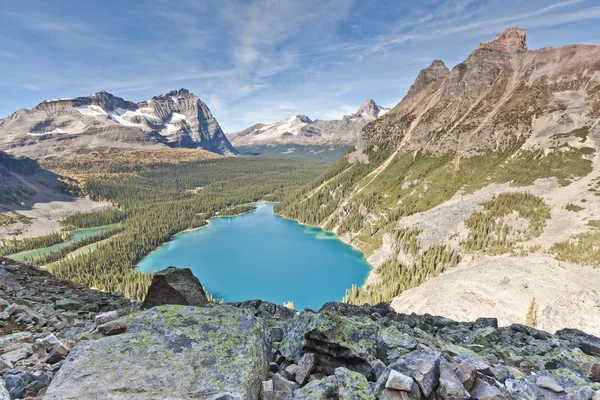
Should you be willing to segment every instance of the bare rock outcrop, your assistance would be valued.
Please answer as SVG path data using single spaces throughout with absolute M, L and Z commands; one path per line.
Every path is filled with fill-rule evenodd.
M 141 308 L 146 309 L 163 305 L 178 305 L 203 306 L 207 304 L 208 300 L 205 292 L 199 280 L 194 276 L 189 268 L 181 269 L 174 267 L 171 267 L 157 272 L 153 275 L 153 279 Z

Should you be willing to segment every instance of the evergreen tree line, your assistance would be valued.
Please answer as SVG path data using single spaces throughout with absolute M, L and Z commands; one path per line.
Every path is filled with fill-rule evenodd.
M 419 244 L 415 250 L 413 238 L 417 237 L 418 231 L 411 230 L 399 235 L 409 240 L 397 243 L 403 250 L 416 256 L 415 261 L 409 265 L 396 259 L 388 260 L 377 268 L 378 279 L 376 284 L 371 285 L 360 288 L 355 285 L 348 289 L 343 301 L 352 304 L 361 305 L 365 303 L 373 305 L 382 302 L 389 302 L 405 290 L 419 286 L 426 280 L 439 275 L 446 270 L 456 266 L 460 261 L 460 256 L 457 250 L 445 245 L 435 245 L 423 250 Z
M 47 247 L 62 243 L 70 239 L 72 235 L 65 233 L 54 232 L 54 233 L 32 238 L 25 238 L 20 240 L 14 239 L 0 240 L 0 257 L 25 251 L 33 250 L 45 247 Z
M 33 265 L 42 266 L 61 260 L 70 253 L 76 251 L 76 250 L 94 243 L 104 240 L 117 234 L 122 231 L 122 228 L 119 227 L 96 234 L 85 237 L 68 245 L 46 254 L 36 257 L 27 257 L 24 261 Z
M 542 232 L 547 220 L 551 217 L 549 206 L 545 204 L 541 198 L 526 192 L 512 192 L 508 193 L 502 193 L 481 204 L 484 209 L 471 215 L 464 223 L 469 230 L 468 238 L 462 244 L 467 251 L 482 251 L 492 254 L 499 254 L 511 251 L 517 242 L 523 241 L 539 236 Z M 514 213 L 527 222 L 527 226 L 518 232 L 505 221 L 505 217 Z
M 118 209 L 106 209 L 101 212 L 87 213 L 78 213 L 72 214 L 64 218 L 61 222 L 63 226 L 76 229 L 81 229 L 109 225 L 123 221 L 126 217 L 125 213 Z

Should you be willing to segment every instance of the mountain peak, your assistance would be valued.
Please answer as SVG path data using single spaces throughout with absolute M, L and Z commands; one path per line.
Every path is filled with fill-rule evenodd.
M 165 99 L 176 97 L 183 97 L 190 96 L 197 97 L 187 89 L 183 88 L 177 90 L 173 90 L 167 93 L 162 94 L 158 96 L 154 96 L 152 99 L 156 100 Z
M 95 93 L 90 96 L 92 98 L 115 98 L 115 96 L 108 92 L 104 90 L 101 90 Z
M 360 107 L 351 117 L 357 117 L 369 119 L 375 119 L 389 111 L 389 109 L 379 106 L 372 98 L 368 98 Z
M 430 66 L 420 71 L 415 81 L 409 90 L 408 94 L 414 94 L 419 92 L 426 87 L 434 83 L 440 82 L 444 80 L 448 75 L 451 72 L 441 60 L 434 60 L 430 65 Z
M 506 30 L 498 34 L 492 41 L 486 42 L 482 42 L 479 44 L 478 49 L 484 48 L 513 53 L 518 51 L 527 50 L 526 34 L 526 30 L 517 26 L 515 26 L 506 29 Z
M 306 123 L 311 123 L 312 121 L 308 116 L 300 114 L 297 115 L 291 118 L 292 121 L 297 119 L 298 120 L 301 122 Z

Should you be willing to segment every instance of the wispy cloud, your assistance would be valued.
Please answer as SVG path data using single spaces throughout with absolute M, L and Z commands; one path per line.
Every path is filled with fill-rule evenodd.
M 178 87 L 187 87 L 205 100 L 226 131 L 239 130 L 260 121 L 274 121 L 296 114 L 306 114 L 313 118 L 336 118 L 353 112 L 370 96 L 385 105 L 392 105 L 401 99 L 419 70 L 435 59 L 444 59 L 449 65 L 459 62 L 482 40 L 490 40 L 494 34 L 515 23 L 529 29 L 529 38 L 547 44 L 591 41 L 600 36 L 595 20 L 600 19 L 600 7 L 596 0 L 508 0 L 501 2 L 484 2 L 476 0 L 427 0 L 422 2 L 338 0 L 233 0 L 126 2 L 108 0 L 106 5 L 65 0 L 70 6 L 60 8 L 42 0 L 5 4 L 0 11 L 0 91 L 0 116 L 9 114 L 16 109 L 33 106 L 46 98 L 84 95 L 104 89 L 137 102 Z

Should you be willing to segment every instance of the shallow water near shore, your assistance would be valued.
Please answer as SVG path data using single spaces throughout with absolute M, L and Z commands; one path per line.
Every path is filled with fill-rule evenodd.
M 116 228 L 120 225 L 117 223 L 115 224 L 76 230 L 72 232 L 73 237 L 67 241 L 51 246 L 43 248 L 21 252 L 7 256 L 10 258 L 17 261 L 24 261 L 29 258 L 36 258 L 48 254 L 79 241 L 86 239 L 87 237 L 97 235 Z
M 370 268 L 362 253 L 341 241 L 332 233 L 277 216 L 273 212 L 274 203 L 257 203 L 258 209 L 240 216 L 213 218 L 208 226 L 194 231 L 182 233 L 142 260 L 137 267 L 143 272 L 160 270 L 170 266 L 189 268 L 212 295 L 228 302 L 259 299 L 282 305 L 284 302 L 293 301 L 297 310 L 307 308 L 318 309 L 328 301 L 340 301 L 351 284 L 362 285 L 365 281 Z

